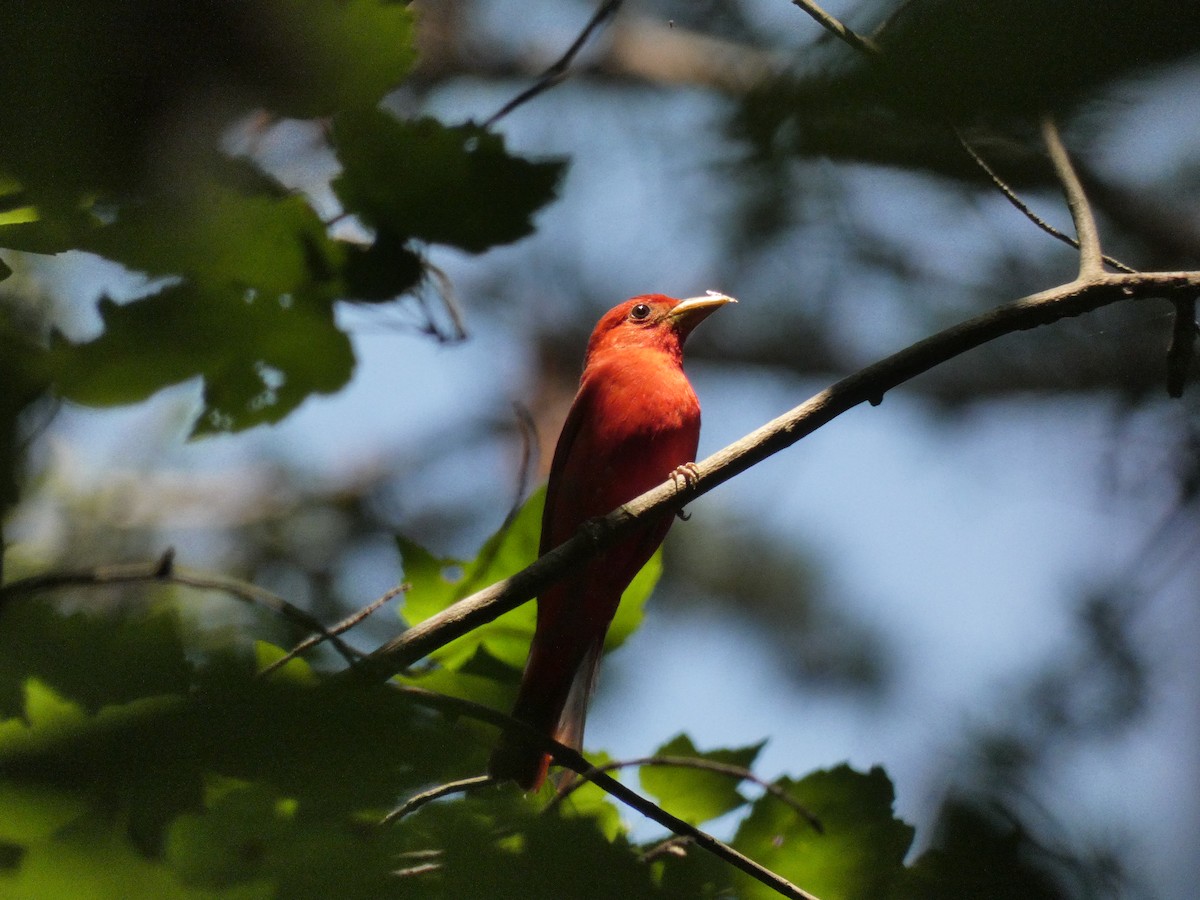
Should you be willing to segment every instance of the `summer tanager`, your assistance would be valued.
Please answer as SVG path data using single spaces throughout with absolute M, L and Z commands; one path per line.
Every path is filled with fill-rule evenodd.
M 682 300 L 655 294 L 632 298 L 604 314 L 590 337 L 580 386 L 561 432 L 552 463 L 543 515 L 539 554 L 544 554 L 571 537 L 586 520 L 605 514 L 664 481 L 695 460 L 700 426 L 700 405 L 682 369 L 682 344 L 695 325 L 733 298 L 711 292 L 708 296 Z M 593 690 L 605 636 L 625 588 L 661 544 L 675 516 L 668 512 L 649 522 L 538 597 L 536 629 L 512 716 L 578 750 L 581 745 L 588 701 Z M 550 757 L 506 734 L 493 754 L 489 768 L 494 777 L 514 780 L 525 790 L 537 790 L 546 778 Z

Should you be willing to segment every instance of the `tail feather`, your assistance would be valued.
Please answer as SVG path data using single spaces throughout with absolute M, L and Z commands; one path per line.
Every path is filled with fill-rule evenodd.
M 582 750 L 586 718 L 590 700 L 595 690 L 603 648 L 603 637 L 589 647 L 582 663 L 576 672 L 554 735 L 556 740 L 578 751 Z M 573 771 L 565 770 L 557 778 L 556 784 L 559 790 L 567 788 L 577 777 Z
M 581 749 L 588 702 L 595 686 L 603 644 L 602 637 L 583 649 L 583 653 L 555 654 L 553 659 L 535 651 L 529 660 L 514 709 L 513 716 L 541 732 L 577 750 Z M 520 736 L 505 733 L 489 760 L 489 772 L 494 778 L 516 781 L 525 791 L 537 791 L 545 781 L 551 757 L 522 741 Z
M 554 732 L 554 739 L 576 750 L 581 750 L 589 702 L 595 690 L 603 646 L 602 638 L 590 644 L 574 676 Z

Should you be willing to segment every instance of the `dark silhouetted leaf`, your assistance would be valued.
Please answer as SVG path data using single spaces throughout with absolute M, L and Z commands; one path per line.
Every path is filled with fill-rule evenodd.
M 326 116 L 348 106 L 372 106 L 401 81 L 414 60 L 413 17 L 405 4 L 388 0 L 270 0 L 173 4 L 147 0 L 81 0 L 70 3 L 5 4 L 0 20 L 8 51 L 0 59 L 0 105 L 6 116 L 5 142 L 0 151 L 0 172 L 23 183 L 48 218 L 68 213 L 90 197 L 143 192 L 148 182 L 164 177 L 164 159 L 186 159 L 196 148 L 211 151 L 230 122 L 256 108 L 291 117 Z
M 204 412 L 196 427 L 197 433 L 236 430 L 281 419 L 311 394 L 335 392 L 349 380 L 355 362 L 348 337 L 335 326 L 331 302 L 302 293 L 273 297 L 257 296 L 231 286 L 205 290 L 186 282 L 165 288 L 155 295 L 123 305 L 103 300 L 99 306 L 106 330 L 95 340 L 75 346 L 59 341 L 52 349 L 60 392 L 66 398 L 94 406 L 139 402 L 165 387 L 199 376 L 204 378 Z
M 333 132 L 335 146 L 345 171 L 334 181 L 335 190 L 348 211 L 358 215 L 372 227 L 399 240 L 413 239 L 448 244 L 475 252 L 514 241 L 532 232 L 531 215 L 554 197 L 563 166 L 560 162 L 530 162 L 508 155 L 499 136 L 472 125 L 449 127 L 429 118 L 404 123 L 379 110 L 357 110 L 336 116 Z

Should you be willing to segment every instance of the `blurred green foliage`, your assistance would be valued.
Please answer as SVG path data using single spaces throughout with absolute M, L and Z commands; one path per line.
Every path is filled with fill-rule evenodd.
M 529 235 L 534 214 L 554 198 L 563 164 L 515 158 L 499 137 L 476 126 L 397 117 L 380 105 L 414 64 L 414 17 L 405 4 L 383 0 L 252 0 L 173 4 L 144 0 L 4 4 L 0 89 L 6 135 L 0 153 L 0 281 L 19 253 L 88 251 L 153 279 L 145 295 L 128 303 L 100 297 L 101 333 L 77 344 L 5 306 L 0 317 L 0 510 L 16 501 L 27 411 L 47 393 L 89 405 L 135 404 L 167 386 L 200 377 L 205 396 L 197 434 L 279 421 L 312 394 L 337 392 L 354 373 L 353 348 L 334 314 L 338 301 L 388 302 L 419 287 L 429 274 L 421 248 L 437 243 L 474 253 Z M 35 597 L 0 594 L 0 895 L 18 897 L 759 897 L 767 891 L 693 846 L 633 838 L 620 810 L 590 785 L 559 806 L 503 787 L 426 806 L 387 828 L 375 823 L 399 801 L 432 785 L 482 772 L 495 729 L 420 706 L 393 686 L 352 686 L 300 660 L 263 679 L 256 671 L 285 652 L 252 626 L 231 646 L 186 624 L 175 588 L 153 586 L 154 599 L 100 612 L 81 588 L 60 607 Z M 765 163 L 829 157 L 982 180 L 946 125 L 1003 126 L 984 147 L 1015 184 L 1047 184 L 1045 167 L 1023 139 L 1029 122 L 1046 110 L 1072 114 L 1112 79 L 1186 58 L 1200 48 L 1200 21 L 1186 5 L 1161 3 L 924 3 L 876 4 L 884 58 L 870 62 L 835 44 L 748 94 L 733 127 Z M 932 848 L 912 858 L 913 828 L 893 815 L 893 787 L 883 770 L 833 769 L 777 779 L 776 786 L 820 819 L 820 830 L 788 803 L 725 775 L 699 769 L 643 766 L 641 787 L 676 816 L 703 825 L 730 815 L 735 847 L 825 899 L 1080 896 L 1018 821 L 960 798 L 946 804 Z M 538 496 L 470 560 L 440 558 L 410 539 L 398 541 L 409 582 L 401 614 L 412 624 L 528 562 L 537 551 Z M 535 621 L 530 604 L 443 648 L 399 680 L 506 709 Z M 335 166 L 336 214 L 230 149 L 231 127 L 254 138 L 282 118 L 311 120 Z M 609 638 L 610 649 L 631 634 L 660 571 L 657 557 L 630 588 Z M 700 750 L 683 734 L 659 748 L 659 755 L 752 766 L 761 746 Z M 766 576 L 780 566 L 753 540 L 756 597 L 784 597 Z M 783 227 L 786 208 L 765 178 L 763 217 Z M 778 329 L 788 361 L 800 358 L 791 330 Z
M 180 587 L 128 588 L 130 596 L 151 591 L 159 598 L 102 612 L 65 612 L 31 594 L 0 594 L 0 895 L 8 897 L 518 897 L 637 897 L 772 896 L 763 886 L 686 843 L 664 854 L 659 839 L 634 840 L 618 807 L 590 784 L 555 805 L 551 787 L 528 797 L 509 784 L 423 806 L 385 827 L 378 822 L 396 803 L 432 786 L 483 772 L 496 729 L 416 702 L 395 687 L 348 681 L 296 658 L 266 678 L 255 674 L 284 651 L 247 633 L 231 644 L 184 623 L 176 609 Z M 697 825 L 731 813 L 744 816 L 732 842 L 737 849 L 827 900 L 918 896 L 911 887 L 960 880 L 986 855 L 990 865 L 1004 843 L 955 840 L 905 867 L 914 829 L 894 817 L 892 785 L 880 768 L 864 774 L 843 766 L 775 784 L 820 823 L 773 795 L 744 792 L 740 777 L 698 768 L 648 765 L 641 769 L 641 785 L 662 807 Z M 536 544 L 542 496 L 537 495 L 471 561 L 440 561 L 411 541 L 402 544 L 409 581 L 403 612 L 412 622 L 441 610 L 473 586 L 513 573 Z M 494 706 L 508 703 L 522 660 L 497 647 L 510 640 L 527 645 L 533 625 L 530 605 L 438 651 L 422 669 L 400 680 Z M 660 747 L 655 756 L 751 767 L 762 746 L 701 751 L 682 734 Z M 640 608 L 658 576 L 653 569 L 625 598 Z
M 553 198 L 563 166 L 556 162 L 527 162 L 508 155 L 500 138 L 473 125 L 447 126 L 430 119 L 404 123 L 378 108 L 383 97 L 401 82 L 415 60 L 412 14 L 404 4 L 385 0 L 276 0 L 184 5 L 96 0 L 86 5 L 53 3 L 22 11 L 9 4 L 1 22 L 15 49 L 0 63 L 0 96 L 11 123 L 0 156 L 0 248 L 50 253 L 71 249 L 87 250 L 158 280 L 146 297 L 123 306 L 102 301 L 103 332 L 82 345 L 56 339 L 44 373 L 60 396 L 91 405 L 131 403 L 198 375 L 204 383 L 204 404 L 196 432 L 227 431 L 280 420 L 313 393 L 331 393 L 346 385 L 354 369 L 353 347 L 334 316 L 336 301 L 382 302 L 415 290 L 427 275 L 420 247 L 438 242 L 478 252 L 529 234 L 531 214 Z M 231 158 L 224 136 L 236 122 L 252 134 L 283 117 L 327 120 L 328 146 L 341 169 L 335 184 L 342 210 L 332 221 L 323 220 L 310 197 L 285 187 L 247 158 Z M 332 225 L 355 220 L 366 229 L 363 238 L 335 237 Z

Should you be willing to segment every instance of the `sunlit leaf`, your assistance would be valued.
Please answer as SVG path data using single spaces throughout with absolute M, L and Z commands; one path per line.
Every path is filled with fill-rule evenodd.
M 416 544 L 404 538 L 398 538 L 405 580 L 413 586 L 405 595 L 402 613 L 410 625 L 423 621 L 473 592 L 511 575 L 533 562 L 537 557 L 545 489 L 534 492 L 507 526 L 488 539 L 474 560 L 468 561 L 435 557 Z M 449 668 L 460 669 L 475 657 L 479 648 L 485 648 L 488 655 L 515 670 L 523 667 L 536 622 L 536 606 L 531 601 L 431 653 L 430 658 Z M 604 645 L 609 650 L 620 645 L 640 624 L 645 603 L 661 573 L 661 554 L 656 553 L 626 590 Z
M 732 775 L 694 768 L 647 765 L 640 768 L 639 776 L 643 789 L 662 806 L 676 816 L 697 825 L 731 811 L 747 801 L 737 790 L 741 780 Z M 734 749 L 721 749 L 700 753 L 687 735 L 681 734 L 660 747 L 651 755 L 657 757 L 681 757 L 749 768 L 764 744 Z
M 288 681 L 298 685 L 312 685 L 316 683 L 316 675 L 307 661 L 299 657 L 293 657 L 288 662 L 272 671 L 270 677 L 276 680 Z M 254 643 L 256 666 L 260 671 L 286 657 L 288 651 L 260 639 Z
M 487 540 L 474 560 L 440 559 L 403 537 L 398 538 L 405 580 L 413 586 L 405 595 L 402 613 L 410 625 L 422 621 L 477 590 L 519 571 L 536 559 L 545 491 L 540 489 L 532 495 L 508 524 Z M 522 666 L 535 623 L 536 611 L 533 603 L 527 603 L 435 651 L 430 657 L 449 668 L 458 669 L 474 656 L 478 647 L 484 646 L 491 656 L 515 668 Z
M 143 854 L 118 831 L 100 819 L 46 841 L 25 846 L 18 868 L 0 871 L 0 895 L 15 898 L 71 898 L 75 900 L 105 900 L 109 898 L 161 898 L 167 900 L 265 900 L 274 895 L 269 884 L 241 884 L 227 890 L 216 891 L 190 887 L 183 883 L 173 868 Z
M 759 799 L 738 830 L 733 846 L 763 865 L 825 900 L 867 900 L 884 897 L 903 874 L 903 861 L 913 838 L 914 829 L 893 816 L 893 786 L 882 768 L 875 768 L 865 775 L 843 765 L 831 770 L 815 772 L 798 781 L 783 779 L 777 784 L 822 822 L 822 834 L 792 808 L 768 794 Z M 774 891 L 746 878 L 739 893 L 745 897 L 776 897 Z

